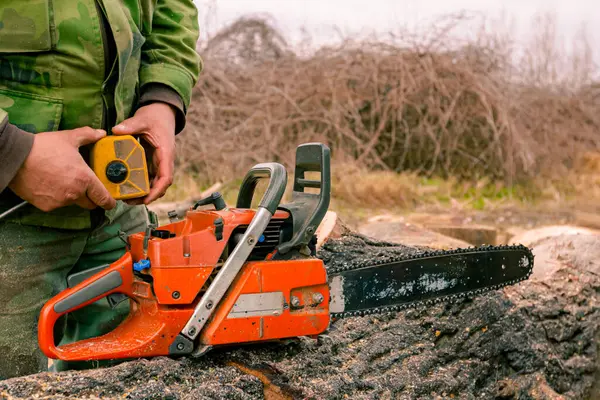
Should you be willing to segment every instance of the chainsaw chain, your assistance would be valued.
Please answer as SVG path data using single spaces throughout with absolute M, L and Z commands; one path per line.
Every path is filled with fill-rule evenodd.
M 529 261 L 528 272 L 524 277 L 488 287 L 470 291 L 440 297 L 433 299 L 408 303 L 400 305 L 374 308 L 369 310 L 364 310 L 335 313 L 330 314 L 333 319 L 371 315 L 379 315 L 388 314 L 412 308 L 417 308 L 421 306 L 429 306 L 444 302 L 451 303 L 460 299 L 479 295 L 509 286 L 525 280 L 532 274 L 533 268 L 534 255 L 529 248 L 522 245 L 504 245 L 496 246 L 486 245 L 486 246 L 462 248 L 458 249 L 426 251 L 422 253 L 394 258 L 395 257 L 387 257 L 371 262 L 366 262 L 353 265 L 346 265 L 339 267 L 328 269 L 328 275 L 364 268 L 373 267 L 379 265 L 408 261 L 443 255 L 444 256 L 478 252 L 482 253 L 499 250 L 525 250 Z

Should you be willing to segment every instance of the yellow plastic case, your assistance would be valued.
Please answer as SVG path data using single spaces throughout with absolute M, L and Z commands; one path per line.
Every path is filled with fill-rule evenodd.
M 93 171 L 115 199 L 120 200 L 144 197 L 149 193 L 150 186 L 144 149 L 134 137 L 129 135 L 118 136 L 110 135 L 96 142 L 91 151 L 90 158 L 90 165 Z

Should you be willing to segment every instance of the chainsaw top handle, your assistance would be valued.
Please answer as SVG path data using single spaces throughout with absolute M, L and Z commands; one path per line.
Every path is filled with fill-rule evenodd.
M 236 206 L 238 208 L 250 208 L 254 194 L 258 181 L 262 178 L 270 178 L 268 187 L 259 205 L 259 206 L 267 209 L 271 214 L 275 213 L 286 189 L 287 181 L 287 172 L 283 165 L 276 163 L 262 163 L 254 166 L 246 175 L 241 185 Z
M 262 178 L 270 178 L 267 189 L 261 200 L 257 211 L 245 232 L 233 250 L 196 306 L 192 315 L 174 343 L 181 343 L 185 345 L 194 341 L 210 318 L 248 258 L 259 238 L 264 232 L 270 221 L 272 216 L 277 210 L 287 186 L 287 172 L 284 166 L 278 163 L 262 163 L 256 165 L 247 173 L 241 186 L 240 193 L 238 197 L 237 208 L 250 208 L 258 180 Z

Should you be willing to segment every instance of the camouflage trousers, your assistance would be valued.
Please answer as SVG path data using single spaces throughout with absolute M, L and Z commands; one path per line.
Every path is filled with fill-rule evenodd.
M 119 230 L 128 234 L 143 231 L 148 221 L 149 215 L 145 206 L 128 206 L 120 201 L 107 218 L 103 212 L 93 228 L 84 230 L 66 230 L 18 224 L 10 221 L 0 223 L 0 380 L 49 370 L 48 360 L 39 349 L 37 339 L 37 323 L 40 310 L 46 301 L 67 287 L 67 275 L 96 266 L 113 262 L 122 256 L 126 250 L 124 242 L 118 236 Z M 129 313 L 129 301 L 123 302 L 112 310 L 105 298 L 59 319 L 55 328 L 55 342 L 62 344 L 98 336 L 114 329 Z M 108 365 L 108 362 L 86 362 L 70 363 L 54 360 L 51 370 L 56 371 L 90 368 Z

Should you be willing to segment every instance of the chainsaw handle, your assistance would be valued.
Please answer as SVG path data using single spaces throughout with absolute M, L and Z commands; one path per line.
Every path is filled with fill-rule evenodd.
M 287 174 L 284 166 L 278 163 L 265 163 L 255 165 L 246 175 L 240 189 L 236 208 L 250 208 L 257 183 L 260 178 L 270 177 L 269 184 L 254 216 L 243 235 L 234 248 L 208 288 L 195 307 L 192 315 L 177 338 L 181 340 L 194 340 L 198 335 L 227 291 L 245 263 L 255 246 L 258 239 L 264 232 L 277 209 L 285 191 L 287 183 Z
M 71 288 L 65 290 L 47 302 L 43 307 L 41 311 L 38 326 L 38 340 L 40 348 L 45 355 L 53 359 L 58 359 L 60 354 L 64 357 L 68 357 L 64 350 L 55 346 L 54 335 L 54 327 L 57 320 L 64 315 L 82 308 L 114 293 L 122 293 L 133 299 L 133 272 L 131 255 L 128 251 L 124 256 L 104 270 L 88 278 Z
M 259 206 L 267 209 L 271 214 L 275 213 L 286 189 L 287 181 L 287 173 L 285 167 L 278 163 L 263 163 L 255 165 L 246 175 L 239 190 L 236 208 L 250 208 L 258 180 L 262 178 L 270 178 L 269 184 Z

